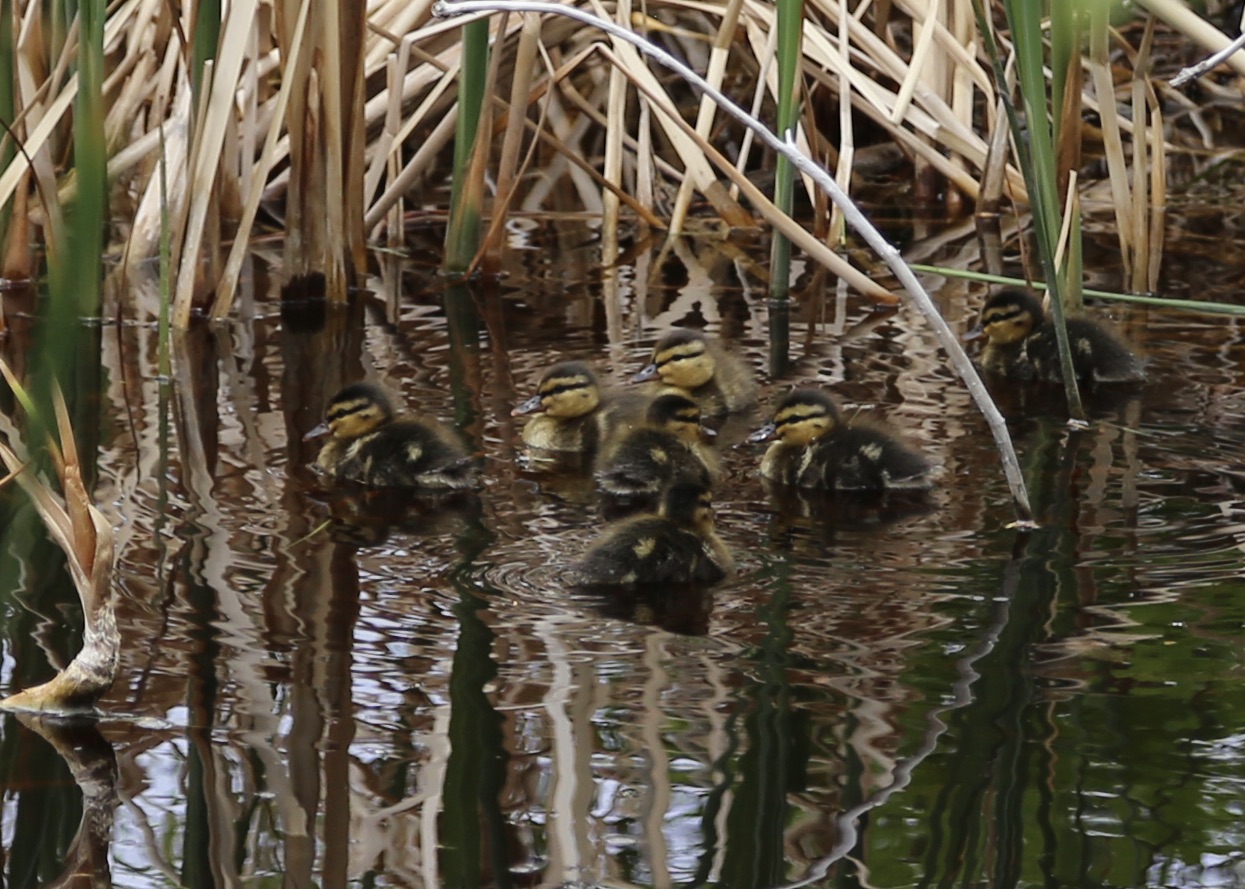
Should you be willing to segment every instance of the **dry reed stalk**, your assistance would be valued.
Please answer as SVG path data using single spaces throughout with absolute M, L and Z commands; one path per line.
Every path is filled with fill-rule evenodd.
M 721 88 L 743 4 L 742 0 L 726 0 L 721 19 L 715 34 L 705 78 L 716 90 Z M 672 236 L 680 235 L 692 197 L 692 182 L 685 178 L 678 189 L 670 216 L 669 231 Z M 708 95 L 701 95 L 694 130 L 707 140 L 711 134 L 716 112 L 716 106 Z
M 159 176 L 150 176 L 139 202 L 123 251 L 123 266 L 128 277 L 135 278 L 137 266 L 156 254 L 159 247 L 166 202 L 168 217 L 172 221 L 183 218 L 190 191 L 185 188 L 170 189 L 167 195 L 162 195 Z M 179 96 L 167 120 L 162 118 L 160 125 L 164 130 L 163 141 L 167 170 L 183 172 L 187 167 L 189 148 L 189 121 L 191 96 L 188 83 L 183 82 Z M 151 134 L 159 138 L 162 132 L 158 129 Z
M 389 211 L 386 226 L 386 239 L 389 246 L 395 249 L 401 245 L 405 203 L 400 195 Z M 401 174 L 400 156 L 391 152 L 387 145 L 384 150 L 377 150 L 374 155 L 375 160 L 384 162 L 384 171 L 390 182 L 396 182 Z M 406 66 L 406 53 L 400 53 L 396 56 L 391 56 L 387 74 L 387 79 L 394 96 L 400 95 L 400 83 L 402 74 Z M 400 117 L 400 102 L 392 101 L 390 107 L 390 112 L 386 117 L 385 137 L 389 139 L 391 145 L 396 138 Z M 379 181 L 379 174 L 370 189 L 367 185 L 365 177 L 365 204 L 369 199 Z M 396 316 L 391 323 L 396 323 Z
M 686 132 L 666 115 L 658 115 L 658 123 L 672 144 L 695 188 L 703 194 L 726 224 L 733 227 L 749 227 L 754 224 L 751 215 L 733 201 L 714 173 L 711 165 Z M 646 92 L 661 99 L 653 99 L 660 105 L 674 105 L 661 83 L 646 66 L 634 46 L 611 36 L 612 57 L 620 68 L 637 87 L 643 83 Z
M 921 16 L 914 16 L 913 26 L 916 33 L 914 50 L 890 113 L 890 119 L 893 124 L 900 124 L 905 117 L 918 83 L 924 80 L 928 88 L 937 89 L 939 85 L 936 81 L 940 72 L 931 70 L 935 61 L 931 56 L 934 36 L 940 24 L 941 0 L 930 0 L 929 5 L 923 10 Z
M 636 155 L 635 187 L 636 197 L 641 206 L 650 211 L 654 211 L 656 200 L 656 173 L 652 140 L 652 113 L 649 104 L 641 99 L 639 103 L 638 136 L 639 151 Z M 640 222 L 643 226 L 643 216 Z
M 1166 180 L 1167 160 L 1162 107 L 1151 81 L 1147 79 L 1146 84 L 1150 115 L 1150 130 L 1148 136 L 1153 159 L 1150 165 L 1151 181 L 1150 224 L 1150 246 L 1145 278 L 1141 289 L 1147 292 L 1156 292 L 1158 288 L 1163 255 L 1167 190 Z
M 211 314 L 212 320 L 221 320 L 227 317 L 233 302 L 242 267 L 249 250 L 249 235 L 261 201 L 269 172 L 275 160 L 277 144 L 294 85 L 292 80 L 283 80 L 277 94 L 275 112 L 271 117 L 256 171 L 252 177 L 232 246 L 216 289 Z M 311 0 L 306 0 L 301 5 L 292 31 L 293 65 L 297 66 L 304 47 L 308 42 L 305 38 Z
M 500 267 L 503 244 L 503 222 L 513 197 L 518 175 L 518 168 L 528 102 L 536 67 L 541 31 L 541 18 L 528 12 L 519 17 L 522 23 L 514 63 L 514 75 L 511 86 L 507 117 L 497 166 L 495 195 L 492 212 L 492 218 L 482 241 L 486 270 L 494 275 Z
M 52 537 L 63 550 L 85 615 L 83 645 L 72 661 L 51 680 L 0 700 L 0 709 L 65 714 L 94 712 L 94 704 L 113 685 L 119 666 L 119 639 L 112 599 L 111 580 L 114 555 L 113 530 L 105 517 L 92 503 L 81 474 L 81 466 L 65 402 L 58 388 L 53 395 L 60 446 L 49 440 L 48 446 L 64 497 L 59 499 L 48 486 L 34 477 L 14 451 L 0 443 L 0 459 L 31 500 Z M 0 361 L 0 372 L 17 392 L 22 388 L 6 364 Z
M 850 83 L 842 82 L 838 90 L 840 135 L 835 179 L 846 195 L 851 195 L 852 173 L 855 155 L 855 146 L 852 110 L 852 89 Z M 851 27 L 854 17 L 841 10 L 839 17 L 838 46 L 840 62 L 844 67 L 850 66 Z M 841 247 L 846 241 L 846 222 L 841 209 L 836 205 L 832 205 L 827 235 L 827 242 Z
M 1154 35 L 1155 17 L 1149 16 L 1133 66 L 1134 74 L 1131 84 L 1132 119 L 1138 131 L 1133 140 L 1133 189 L 1132 236 L 1137 248 L 1129 265 L 1127 285 L 1130 289 L 1143 288 L 1149 263 L 1150 236 L 1149 151 L 1146 137 L 1147 127 L 1148 98 L 1146 92 L 1147 74 Z
M 752 116 L 759 119 L 764 98 L 766 94 L 766 86 L 774 61 L 777 42 L 777 29 L 771 27 L 758 59 L 760 66 L 760 73 L 757 79 L 749 112 Z M 746 174 L 752 145 L 756 135 L 748 129 L 743 136 L 736 169 L 741 175 Z M 728 193 L 733 200 L 738 199 L 739 187 L 733 183 Z
M 1079 218 L 1079 202 L 1077 189 L 1078 173 L 1075 168 L 1068 172 L 1068 179 L 1065 190 L 1065 201 L 1062 212 L 1061 225 L 1056 246 L 1054 264 L 1056 269 L 1063 269 L 1065 257 L 1070 246 L 1070 239 L 1074 220 Z M 1079 298 L 1079 281 L 1071 283 Z
M 198 260 L 208 228 L 210 202 L 221 161 L 227 124 L 233 110 L 233 96 L 237 88 L 248 31 L 256 10 L 257 0 L 238 0 L 228 7 L 222 31 L 219 52 L 213 66 L 203 123 L 194 141 L 188 186 L 190 194 L 184 239 L 173 254 L 179 258 L 172 317 L 172 324 L 179 329 L 188 328 L 199 266 Z
M 394 147 L 398 142 L 398 135 L 401 125 L 401 86 L 403 75 L 410 63 L 411 45 L 409 39 L 399 40 L 397 50 L 388 55 L 386 61 L 386 94 L 388 101 L 385 109 L 384 124 L 380 136 L 370 149 L 371 161 L 364 178 L 364 200 L 369 206 L 375 195 L 383 176 L 395 166 Z M 390 178 L 394 173 L 388 172 Z
M 633 79 L 633 85 L 648 98 L 656 110 L 683 130 L 705 156 L 735 182 L 741 192 L 769 223 L 788 237 L 792 243 L 808 253 L 813 260 L 824 265 L 833 273 L 844 279 L 849 285 L 867 297 L 881 303 L 894 304 L 897 299 L 865 274 L 859 271 L 792 219 L 779 211 L 769 198 L 708 142 L 701 139 L 692 126 L 685 121 L 672 106 L 663 103 L 663 98 L 649 92 L 648 84 Z M 612 50 L 602 50 L 608 57 L 613 58 Z
M 873 119 L 916 156 L 927 163 L 967 195 L 975 199 L 979 189 L 975 179 L 944 156 L 941 149 L 960 154 L 972 169 L 981 169 L 987 155 L 987 145 L 983 139 L 957 119 L 945 101 L 918 85 L 902 126 L 890 122 L 890 116 L 898 97 L 895 93 L 877 82 L 876 77 L 853 66 L 843 66 L 838 50 L 828 42 L 824 33 L 806 24 L 804 38 L 805 54 L 813 67 L 806 73 L 835 90 L 841 82 L 850 83 L 854 107 Z M 861 43 L 856 49 L 868 55 L 878 68 L 901 82 L 908 69 L 907 64 L 883 42 L 867 29 L 859 28 L 852 32 Z M 769 24 L 773 17 L 772 10 L 754 0 L 746 8 L 753 14 L 745 21 L 754 49 L 763 43 L 761 24 Z M 1015 194 L 1024 196 L 1023 179 L 1017 170 L 1008 167 L 1009 184 Z M 823 9 L 832 18 L 833 5 Z M 829 0 L 815 0 L 824 4 Z
M 962 64 L 953 64 L 951 68 L 951 92 L 950 105 L 953 116 L 965 128 L 973 129 L 975 103 L 974 84 L 971 70 Z M 977 21 L 968 3 L 952 4 L 947 12 L 950 18 L 950 33 L 956 47 L 964 47 L 969 58 L 975 55 Z M 962 194 L 957 190 L 948 190 L 946 202 L 950 213 L 958 213 L 962 208 Z M 983 106 L 986 110 L 984 129 L 988 132 L 991 125 L 990 113 L 993 109 L 992 91 L 985 91 Z M 958 155 L 953 155 L 950 160 L 957 168 L 967 172 L 966 160 Z M 981 178 L 985 178 L 984 161 Z
M 628 127 L 626 81 L 622 71 L 614 66 L 609 72 L 606 112 L 608 123 L 605 133 L 605 151 L 603 167 L 603 178 L 617 188 L 602 190 L 601 250 L 602 263 L 606 268 L 613 267 L 618 255 L 619 201 L 616 194 L 622 188 L 623 136 Z M 631 23 L 632 0 L 616 0 L 615 18 L 621 26 L 626 27 Z M 598 15 L 603 13 L 598 4 Z
M 1116 232 L 1123 265 L 1127 268 L 1131 267 L 1135 244 L 1132 235 L 1134 228 L 1132 217 L 1134 208 L 1128 175 L 1113 78 L 1108 57 L 1108 34 L 1104 11 L 1095 15 L 1090 27 L 1090 50 L 1087 64 L 1097 97 L 1105 155 L 1116 223 Z

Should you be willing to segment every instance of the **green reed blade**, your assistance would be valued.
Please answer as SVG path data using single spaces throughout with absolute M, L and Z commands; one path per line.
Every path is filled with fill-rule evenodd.
M 462 27 L 463 61 L 459 84 L 459 100 L 455 139 L 453 179 L 446 239 L 445 270 L 451 276 L 463 275 L 468 269 L 480 247 L 483 196 L 482 183 L 472 184 L 473 164 L 477 147 L 480 151 L 487 134 L 479 131 L 488 79 L 489 55 L 488 19 L 480 19 Z M 482 176 L 483 165 L 475 165 Z
M 192 87 L 196 108 L 202 84 L 203 70 L 206 62 L 216 58 L 220 36 L 221 18 L 221 0 L 198 0 L 194 20 L 194 27 L 191 39 L 192 46 L 191 67 Z
M 1042 30 L 1042 15 L 1047 4 L 1029 0 L 1003 0 L 1016 55 L 1016 68 L 1021 107 L 1017 107 L 1006 85 L 1003 57 L 994 36 L 992 22 L 981 0 L 975 0 L 974 8 L 1007 112 L 1019 163 L 1029 195 L 1034 227 L 1043 274 L 1051 291 L 1051 314 L 1056 330 L 1068 409 L 1073 419 L 1084 419 L 1085 414 L 1076 380 L 1064 322 L 1063 279 L 1055 262 L 1062 210 L 1058 195 L 1058 176 L 1052 128 L 1048 111 L 1048 87 L 1044 68 L 1045 58 Z M 1070 254 L 1079 257 L 1079 249 Z
M 778 34 L 777 47 L 778 77 L 777 132 L 784 137 L 793 132 L 798 118 L 799 104 L 796 100 L 796 78 L 802 54 L 803 0 L 778 0 L 776 9 Z M 785 235 L 775 231 L 772 242 L 770 292 L 772 299 L 787 299 L 790 283 L 791 243 Z M 790 161 L 780 154 L 777 159 L 774 198 L 775 205 L 783 214 L 791 215 L 794 193 L 794 171 Z

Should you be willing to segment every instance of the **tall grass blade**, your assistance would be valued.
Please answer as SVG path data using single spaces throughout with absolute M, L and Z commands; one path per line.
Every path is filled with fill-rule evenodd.
M 802 53 L 803 0 L 777 0 L 778 63 L 777 130 L 786 137 L 793 133 L 799 114 L 796 76 Z M 770 275 L 770 295 L 772 299 L 781 300 L 788 298 L 790 282 L 791 242 L 780 232 L 774 232 L 771 250 Z M 789 216 L 792 210 L 794 194 L 794 171 L 789 160 L 780 154 L 777 160 L 774 203 L 780 212 Z
M 1003 0 L 1013 40 L 1021 105 L 1019 109 L 1007 90 L 1001 90 L 1019 163 L 1028 189 L 1036 239 L 1044 277 L 1051 292 L 1050 308 L 1057 335 L 1065 394 L 1070 415 L 1076 419 L 1084 419 L 1085 415 L 1073 367 L 1064 318 L 1063 279 L 1055 260 L 1060 224 L 1060 205 L 1058 199 L 1057 168 L 1044 69 L 1041 4 L 1027 0 Z M 1006 83 L 1002 56 L 984 0 L 974 0 L 980 27 L 995 69 L 997 83 Z
M 460 74 L 457 124 L 455 135 L 453 178 L 446 238 L 445 270 L 452 278 L 466 274 L 479 249 L 484 192 L 482 178 L 483 166 L 476 167 L 481 171 L 481 182 L 471 182 L 472 164 L 477 152 L 483 152 L 487 134 L 481 134 L 480 126 L 488 80 L 489 55 L 487 19 L 481 19 L 464 25 L 462 38 L 464 57 Z

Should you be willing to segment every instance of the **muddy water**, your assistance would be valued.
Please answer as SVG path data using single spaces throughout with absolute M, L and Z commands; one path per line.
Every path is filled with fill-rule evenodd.
M 234 884 L 455 886 L 1102 885 L 1245 885 L 1245 694 L 1241 643 L 1245 628 L 1245 350 L 1241 321 L 1148 310 L 1101 308 L 1150 358 L 1151 380 L 1137 391 L 1095 394 L 1089 428 L 1071 429 L 1050 393 L 1000 390 L 1042 528 L 1019 533 L 989 434 L 919 317 L 878 313 L 812 278 L 792 314 L 785 368 L 777 378 L 757 248 L 693 241 L 665 257 L 645 246 L 605 274 L 590 227 L 515 226 L 509 271 L 499 287 L 446 293 L 434 274 L 436 233 L 415 233 L 411 259 L 382 256 L 350 313 L 293 302 L 282 314 L 260 261 L 241 321 L 178 341 L 173 384 L 164 400 L 155 371 L 155 334 L 140 290 L 123 323 L 100 331 L 99 499 L 118 527 L 123 676 L 102 706 L 112 717 L 70 739 L 5 718 L 0 770 L 4 786 L 3 838 L 10 886 L 39 885 L 72 868 L 129 886 Z M 615 384 L 639 368 L 656 335 L 674 325 L 705 327 L 757 367 L 768 398 L 796 381 L 827 384 L 845 405 L 887 417 L 942 466 L 937 490 L 920 500 L 783 496 L 760 485 L 757 449 L 729 447 L 716 500 L 719 530 L 738 560 L 738 575 L 711 590 L 663 596 L 591 596 L 569 587 L 568 566 L 604 524 L 591 482 L 580 472 L 539 472 L 525 463 L 512 406 L 530 394 L 544 366 L 564 357 L 588 358 Z M 327 489 L 308 469 L 315 447 L 301 442 L 335 387 L 365 376 L 385 382 L 413 408 L 454 421 L 485 459 L 479 494 L 427 501 Z M 7 502 L 0 580 L 6 617 L 5 688 L 39 680 L 73 644 L 74 595 L 54 550 L 27 512 Z M 930 279 L 953 327 L 971 325 L 981 287 Z M 972 241 L 944 245 L 944 261 L 972 255 Z M 1230 302 L 1187 279 L 1171 289 Z

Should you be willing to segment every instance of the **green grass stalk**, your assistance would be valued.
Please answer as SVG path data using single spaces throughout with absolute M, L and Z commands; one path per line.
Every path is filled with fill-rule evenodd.
M 74 204 L 68 213 L 65 235 L 69 249 L 57 253 L 62 258 L 49 269 L 53 313 L 67 323 L 76 324 L 79 317 L 99 315 L 102 293 L 102 261 L 106 215 L 107 147 L 105 142 L 103 88 L 104 80 L 103 40 L 105 13 L 105 0 L 86 0 L 79 6 L 80 24 L 77 63 L 78 88 L 74 103 L 73 139 L 75 176 L 78 187 Z
M 488 80 L 489 55 L 487 19 L 480 19 L 463 26 L 463 64 L 461 68 L 453 167 L 453 179 L 446 239 L 445 270 L 453 278 L 467 273 L 480 247 L 483 194 L 482 182 L 477 185 L 471 182 L 474 153 L 483 148 L 476 143 L 488 137 L 479 131 Z M 483 165 L 475 165 L 482 176 Z
M 992 22 L 981 0 L 976 0 L 975 7 L 980 27 L 1006 109 L 1020 168 L 1024 176 L 1043 273 L 1051 292 L 1050 304 L 1052 320 L 1056 328 L 1068 410 L 1073 419 L 1085 419 L 1085 413 L 1076 381 L 1065 325 L 1062 279 L 1055 261 L 1061 215 L 1057 184 L 1058 172 L 1048 105 L 1042 25 L 1043 4 L 1027 0 L 1003 0 L 1015 50 L 1017 79 L 1023 108 L 1018 108 L 1006 86 L 1004 61 L 993 31 Z
M 803 0 L 777 0 L 777 30 L 778 85 L 777 130 L 781 136 L 793 130 L 798 119 L 799 107 L 796 90 L 796 79 L 802 55 Z M 790 282 L 791 242 L 785 235 L 776 231 L 772 240 L 770 271 L 770 295 L 772 299 L 784 300 L 788 297 Z M 794 191 L 794 171 L 790 161 L 780 154 L 777 159 L 774 203 L 781 212 L 789 216 L 792 210 Z
M 221 16 L 221 0 L 198 0 L 195 9 L 195 15 L 192 39 L 191 73 L 192 81 L 192 93 L 197 102 L 202 86 L 203 71 L 205 63 L 216 58 L 220 36 Z

